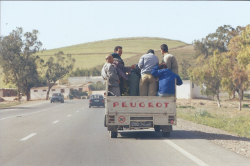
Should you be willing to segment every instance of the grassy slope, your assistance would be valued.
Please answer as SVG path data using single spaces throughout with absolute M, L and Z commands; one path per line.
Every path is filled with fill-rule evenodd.
M 180 41 L 166 39 L 160 38 L 136 37 L 134 38 L 127 38 L 113 39 L 100 41 L 81 44 L 65 47 L 39 52 L 36 54 L 46 61 L 49 57 L 53 56 L 56 52 L 62 51 L 66 54 L 70 53 L 76 59 L 75 68 L 79 67 L 80 68 L 88 68 L 97 67 L 100 69 L 105 62 L 105 58 L 108 54 L 112 53 L 115 46 L 120 45 L 123 47 L 123 52 L 122 57 L 125 62 L 126 66 L 129 66 L 133 64 L 138 63 L 140 57 L 147 52 L 148 49 L 154 49 L 156 54 L 159 58 L 160 62 L 162 60 L 162 56 L 160 52 L 160 45 L 164 43 L 169 46 L 169 52 L 177 57 L 179 64 L 183 57 L 191 57 L 194 53 L 193 46 Z M 0 75 L 1 78 L 0 81 L 1 88 L 7 88 L 10 86 L 3 83 L 3 75 Z
M 90 68 L 98 66 L 104 64 L 106 55 L 112 53 L 115 46 L 120 45 L 123 47 L 123 51 L 122 58 L 125 60 L 134 56 L 138 55 L 142 55 L 147 52 L 148 49 L 160 50 L 160 45 L 164 43 L 168 44 L 169 48 L 178 47 L 178 46 L 187 45 L 184 42 L 165 39 L 159 38 L 124 38 L 120 39 L 114 39 L 101 41 L 82 44 L 66 47 L 50 50 L 46 51 L 42 51 L 44 52 L 36 54 L 39 55 L 42 59 L 46 60 L 51 56 L 60 51 L 62 51 L 66 54 L 70 53 L 76 59 L 75 68 L 79 67 L 80 68 Z

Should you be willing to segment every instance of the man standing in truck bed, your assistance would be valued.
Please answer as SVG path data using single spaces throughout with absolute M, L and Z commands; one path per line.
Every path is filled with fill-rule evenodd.
M 178 75 L 178 64 L 176 58 L 172 55 L 168 53 L 168 46 L 165 44 L 163 44 L 159 47 L 161 48 L 161 53 L 164 55 L 163 59 L 163 63 L 165 63 L 167 68 L 170 69 L 171 69 L 172 72 Z

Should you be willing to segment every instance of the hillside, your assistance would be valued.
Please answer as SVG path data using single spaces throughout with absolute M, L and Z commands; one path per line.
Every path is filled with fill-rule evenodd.
M 174 55 L 175 55 L 178 61 L 179 65 L 179 71 L 181 71 L 181 67 L 180 63 L 183 58 L 190 58 L 194 55 L 194 51 L 193 46 L 180 41 L 161 38 L 137 37 L 132 38 L 123 38 L 106 40 L 86 43 L 65 47 L 43 51 L 36 54 L 46 61 L 47 59 L 60 51 L 62 51 L 66 54 L 70 53 L 76 61 L 74 68 L 75 70 L 77 67 L 82 68 L 88 68 L 97 67 L 99 70 L 105 62 L 105 56 L 113 52 L 115 46 L 119 45 L 123 47 L 123 52 L 122 57 L 125 62 L 126 66 L 129 66 L 133 64 L 138 63 L 140 57 L 147 52 L 147 50 L 151 49 L 155 50 L 155 54 L 158 56 L 160 61 L 162 60 L 162 55 L 160 52 L 160 44 L 167 44 L 169 47 L 169 52 Z M 0 81 L 1 88 L 7 88 L 10 86 L 3 83 L 3 75 L 0 75 L 1 78 Z
M 115 46 L 119 45 L 123 47 L 123 52 L 122 57 L 124 60 L 131 57 L 144 54 L 150 49 L 154 49 L 155 51 L 160 50 L 160 45 L 165 43 L 171 48 L 182 46 L 187 44 L 186 43 L 179 41 L 160 38 L 152 38 L 143 37 L 139 38 L 123 38 L 107 40 L 100 41 L 81 44 L 65 47 L 49 50 L 37 53 L 40 57 L 46 61 L 49 57 L 62 50 L 66 54 L 70 54 L 76 59 L 75 68 L 79 67 L 80 68 L 90 68 L 95 67 L 101 65 L 105 62 L 105 56 L 113 52 Z

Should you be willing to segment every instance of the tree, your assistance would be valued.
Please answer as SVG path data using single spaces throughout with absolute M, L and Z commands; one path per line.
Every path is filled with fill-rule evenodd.
M 223 58 L 220 54 L 219 51 L 215 51 L 213 57 L 210 57 L 206 59 L 204 59 L 204 56 L 199 56 L 196 62 L 196 66 L 188 69 L 188 75 L 189 75 L 192 82 L 201 87 L 204 87 L 201 89 L 201 93 L 203 94 L 210 95 L 216 95 L 218 107 L 221 107 L 219 98 L 219 94 L 220 90 L 222 77 L 221 76 L 220 67 L 223 60 Z
M 104 84 L 101 82 L 95 82 L 97 83 L 93 83 L 88 86 L 93 90 L 105 90 L 106 86 L 105 82 Z
M 70 72 L 71 72 L 74 66 L 75 60 L 75 59 L 71 57 L 71 54 L 67 54 L 65 58 L 63 51 L 59 51 L 59 52 L 55 54 L 55 58 L 51 57 L 48 60 L 45 64 L 44 66 L 45 70 L 45 76 L 47 80 L 48 85 L 48 89 L 47 93 L 46 100 L 48 100 L 49 96 L 50 89 L 55 85 L 56 81 L 63 78 L 65 76 Z
M 229 25 L 226 25 L 218 27 L 215 33 L 212 33 L 201 39 L 201 41 L 199 40 L 195 40 L 193 41 L 194 49 L 196 50 L 196 54 L 195 57 L 197 57 L 200 55 L 205 55 L 205 59 L 206 58 L 211 55 L 212 56 L 214 51 L 218 50 L 220 52 L 227 52 L 228 50 L 227 45 L 228 47 L 229 42 L 233 37 L 238 35 L 241 30 L 245 28 L 239 26 L 235 29 L 233 28 Z
M 23 93 L 27 95 L 27 100 L 29 100 L 29 90 L 33 82 L 37 81 L 38 77 L 37 66 L 36 61 L 38 57 L 33 56 L 40 48 L 42 44 L 38 39 L 37 34 L 38 36 L 38 31 L 34 30 L 31 32 L 27 32 L 23 34 L 23 29 L 20 27 L 13 31 L 7 36 L 0 38 L 0 62 L 3 69 L 4 77 L 4 81 L 6 84 L 9 83 L 15 84 L 18 90 L 18 98 L 20 101 L 20 93 Z
M 101 74 L 100 70 L 96 69 L 98 68 L 86 69 L 81 69 L 78 67 L 77 66 L 76 70 L 71 72 L 70 75 L 71 76 L 75 77 L 73 76 L 79 76 L 77 77 L 82 76 L 92 76 L 90 75 L 95 76 L 100 76 Z
M 230 59 L 226 61 L 230 63 L 225 63 L 224 67 L 225 66 L 226 70 L 230 70 L 230 71 L 226 76 L 227 78 L 224 77 L 225 82 L 229 82 L 225 85 L 227 86 L 231 84 L 237 91 L 239 98 L 239 110 L 241 110 L 241 102 L 243 99 L 243 91 L 247 89 L 249 84 L 249 78 L 250 70 L 249 72 L 250 60 L 250 25 L 247 25 L 245 29 L 244 28 L 240 34 L 241 35 L 236 36 L 232 39 L 230 41 L 229 46 L 228 44 L 229 50 L 228 55 Z M 230 64 L 230 67 L 226 67 L 229 66 Z
M 181 66 L 182 66 L 181 70 L 182 80 L 189 80 L 190 79 L 188 75 L 188 71 L 187 73 L 189 67 L 191 67 L 191 66 L 187 60 L 185 59 L 184 58 L 181 62 Z

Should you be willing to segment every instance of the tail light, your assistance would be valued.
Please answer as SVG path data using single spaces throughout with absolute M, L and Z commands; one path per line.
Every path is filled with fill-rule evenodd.
M 104 102 L 104 100 L 101 101 Z
M 108 116 L 108 123 L 114 123 L 115 121 L 115 116 Z
M 169 118 L 168 123 L 173 124 L 175 123 L 175 117 L 173 116 L 169 116 Z
M 91 100 L 89 100 L 89 103 L 91 103 Z

